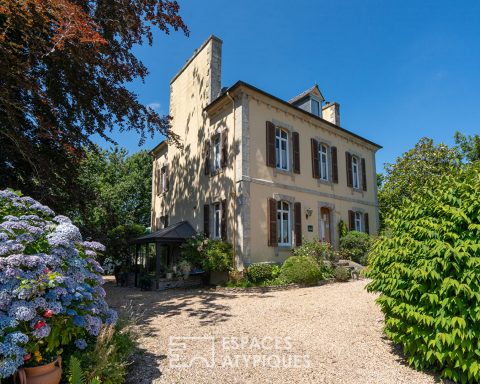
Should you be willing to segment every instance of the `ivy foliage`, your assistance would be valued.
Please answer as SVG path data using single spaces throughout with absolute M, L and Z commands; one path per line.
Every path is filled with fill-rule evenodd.
M 382 293 L 377 300 L 385 315 L 385 331 L 388 337 L 402 346 L 410 364 L 419 369 L 437 369 L 442 377 L 463 383 L 480 382 L 480 162 L 462 168 L 455 174 L 446 174 L 438 179 L 436 184 L 427 193 L 420 193 L 386 216 L 386 232 L 374 245 L 370 256 L 371 268 L 367 275 L 372 279 L 368 286 L 368 290 Z

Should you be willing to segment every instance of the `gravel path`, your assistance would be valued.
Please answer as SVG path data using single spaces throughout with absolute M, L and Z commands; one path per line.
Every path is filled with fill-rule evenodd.
M 144 312 L 139 327 L 139 342 L 144 351 L 132 366 L 128 383 L 151 383 L 324 383 L 328 384 L 393 383 L 421 384 L 440 382 L 434 376 L 416 371 L 406 366 L 398 352 L 382 334 L 382 314 L 374 302 L 375 295 L 367 293 L 364 288 L 366 281 L 345 282 L 316 287 L 263 293 L 239 293 L 195 290 L 160 292 L 141 292 L 136 289 L 115 287 L 107 283 L 108 301 L 118 309 L 131 301 L 135 310 Z M 190 363 L 194 357 L 192 368 L 179 368 L 174 366 Z M 173 337 L 195 337 L 195 339 L 169 339 Z M 213 348 L 213 367 L 207 367 L 212 361 Z M 182 340 L 186 348 L 182 351 Z

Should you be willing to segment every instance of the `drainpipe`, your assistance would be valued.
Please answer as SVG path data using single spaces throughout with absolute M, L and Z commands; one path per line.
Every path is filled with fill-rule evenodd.
M 234 189 L 231 195 L 233 196 L 234 204 L 234 209 L 233 232 L 233 263 L 234 263 L 233 267 L 237 270 L 236 259 L 236 239 L 237 223 L 236 210 L 237 206 L 236 195 L 236 186 L 237 182 L 236 175 L 236 151 L 234 147 L 233 174 L 233 185 Z M 233 143 L 235 143 L 236 135 L 236 128 L 235 107 L 235 103 L 228 90 L 226 93 L 227 97 L 231 100 L 232 104 L 233 120 Z

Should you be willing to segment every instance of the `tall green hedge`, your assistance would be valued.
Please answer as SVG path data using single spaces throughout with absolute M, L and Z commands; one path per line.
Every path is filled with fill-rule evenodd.
M 368 274 L 372 279 L 367 289 L 382 293 L 377 300 L 385 315 L 385 330 L 388 337 L 403 347 L 409 363 L 419 369 L 437 369 L 443 377 L 462 383 L 480 382 L 480 163 L 454 174 L 443 176 L 428 194 L 419 194 L 390 215 L 386 221 L 386 234 L 375 243 L 370 256 L 371 268 Z

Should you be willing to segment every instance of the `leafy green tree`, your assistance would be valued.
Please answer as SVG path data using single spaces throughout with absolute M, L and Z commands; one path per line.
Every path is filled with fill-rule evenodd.
M 456 144 L 460 150 L 464 157 L 467 162 L 472 162 L 480 160 L 480 135 L 477 134 L 472 136 L 466 136 L 459 132 L 455 132 L 454 139 Z
M 381 220 L 391 211 L 401 206 L 404 201 L 411 198 L 418 193 L 425 193 L 433 186 L 442 175 L 458 171 L 460 167 L 462 155 L 457 148 L 451 148 L 444 144 L 439 144 L 435 145 L 432 139 L 424 137 L 416 144 L 414 148 L 408 151 L 398 158 L 394 164 L 385 164 L 385 172 L 382 186 L 378 192 Z
M 65 213 L 82 193 L 77 182 L 78 166 L 86 149 L 92 148 L 92 134 L 113 142 L 108 132 L 115 126 L 121 131 L 130 130 L 138 133 L 141 141 L 147 136 L 158 132 L 175 141 L 175 137 L 170 130 L 170 118 L 159 114 L 139 101 L 137 95 L 126 86 L 134 80 L 144 80 L 149 71 L 134 53 L 134 47 L 144 43 L 153 44 L 154 31 L 170 32 L 179 30 L 188 35 L 188 30 L 179 13 L 178 2 L 170 0 L 142 0 L 132 1 L 96 0 L 0 0 L 0 188 L 8 187 L 20 190 L 50 206 L 59 213 Z
M 480 336 L 480 162 L 465 165 L 454 173 L 447 172 L 436 178 L 436 183 L 430 185 L 430 190 L 414 193 L 410 201 L 405 201 L 396 209 L 391 211 L 386 218 L 387 232 L 376 241 L 369 258 L 370 268 L 368 275 L 372 280 L 367 289 L 380 293 L 378 301 L 385 315 L 385 332 L 394 342 L 402 345 L 410 364 L 419 369 L 438 369 L 443 377 L 463 383 L 480 383 L 480 368 L 478 352 Z
M 131 249 L 132 245 L 130 244 L 131 240 L 137 238 L 145 233 L 145 226 L 138 224 L 129 224 L 125 225 L 119 225 L 108 232 L 107 236 L 107 240 L 105 244 L 107 249 L 105 255 L 113 260 L 125 263 L 132 254 Z
M 123 231 L 126 235 L 132 232 L 138 232 L 135 224 L 145 227 L 149 226 L 150 220 L 152 169 L 151 159 L 147 151 L 141 151 L 129 156 L 127 150 L 116 147 L 110 150 L 99 150 L 87 152 L 86 158 L 81 162 L 79 172 L 79 183 L 84 193 L 80 200 L 80 206 L 71 212 L 75 222 L 88 237 L 99 239 L 108 245 L 113 245 L 110 237 L 115 238 L 116 234 Z M 107 246 L 107 255 L 110 255 L 110 247 Z

